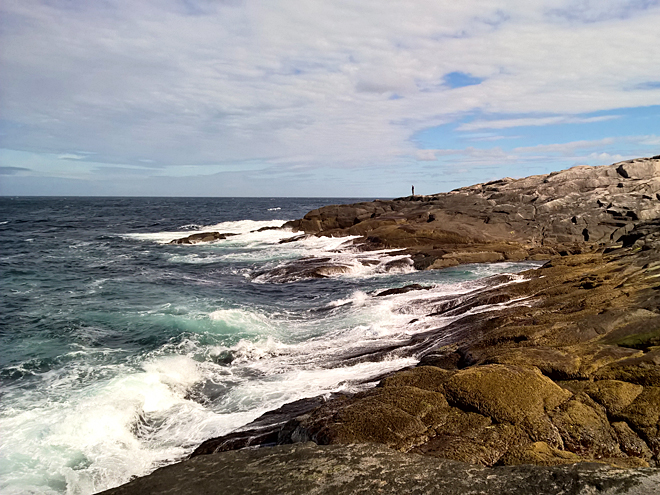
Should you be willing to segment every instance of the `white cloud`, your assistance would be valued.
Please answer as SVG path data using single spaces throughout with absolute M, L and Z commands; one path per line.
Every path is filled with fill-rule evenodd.
M 447 162 L 452 164 L 452 169 L 455 169 L 456 164 L 459 163 L 463 166 L 468 167 L 479 167 L 517 162 L 519 158 L 519 154 L 515 152 L 509 152 L 504 150 L 499 147 L 489 148 L 483 148 L 467 147 L 463 149 L 435 149 L 419 150 L 416 155 L 417 161 L 433 161 L 437 160 L 441 157 L 448 156 L 452 158 Z
M 462 137 L 471 141 L 485 142 L 486 141 L 496 141 L 505 140 L 520 139 L 523 137 L 519 135 L 498 135 L 490 133 L 475 133 L 468 135 L 463 135 Z
M 434 151 L 435 150 L 426 149 L 424 150 L 420 150 L 416 152 L 416 159 L 419 161 L 436 161 L 437 159 L 436 155 Z
M 527 147 L 519 147 L 514 149 L 514 152 L 523 153 L 556 153 L 565 154 L 572 153 L 579 149 L 584 149 L 588 148 L 601 147 L 615 143 L 615 138 L 605 138 L 598 140 L 584 140 L 565 143 L 560 143 L 544 145 L 538 145 Z
M 599 162 L 598 164 L 608 164 L 621 161 L 629 157 L 619 154 L 612 154 L 604 152 L 599 153 L 596 152 L 588 154 L 587 159 L 591 160 L 595 160 Z
M 63 160 L 81 160 L 87 158 L 87 157 L 88 156 L 84 155 L 69 153 L 64 153 L 66 154 L 62 154 L 58 155 L 58 159 Z
M 541 118 L 483 120 L 461 125 L 462 131 L 602 120 L 613 116 L 582 118 L 577 114 L 660 103 L 659 92 L 628 89 L 642 82 L 660 80 L 660 65 L 650 63 L 650 54 L 660 51 L 660 11 L 652 1 L 642 5 L 618 0 L 579 3 L 577 19 L 561 15 L 574 5 L 567 0 L 450 2 L 433 0 L 376 2 L 282 0 L 270 2 L 143 1 L 69 2 L 29 0 L 8 0 L 2 3 L 3 49 L 0 55 L 0 114 L 12 124 L 3 131 L 3 146 L 13 149 L 52 153 L 74 159 L 68 150 L 95 150 L 94 162 L 133 164 L 154 162 L 163 167 L 258 161 L 281 168 L 290 165 L 352 167 L 396 164 L 415 156 L 440 156 L 435 152 L 417 150 L 410 136 L 427 127 L 452 122 L 469 113 L 500 115 L 550 115 Z M 457 70 L 485 80 L 479 85 L 450 89 L 443 82 L 446 74 Z M 476 152 L 467 153 L 471 161 L 487 160 Z M 618 15 L 604 19 L 602 13 L 610 9 Z
M 528 126 L 540 126 L 564 124 L 592 123 L 616 119 L 619 116 L 613 115 L 602 116 L 583 118 L 567 116 L 560 116 L 533 118 L 527 118 L 507 119 L 480 121 L 472 122 L 460 125 L 457 129 L 461 131 L 471 131 L 487 129 L 501 129 Z
M 419 161 L 434 161 L 443 156 L 447 156 L 460 154 L 464 154 L 466 150 L 454 149 L 421 149 L 416 151 L 415 158 Z M 469 151 L 475 148 L 468 148 Z
M 597 140 L 584 140 L 513 148 L 510 152 L 499 147 L 485 148 L 467 147 L 463 149 L 443 150 L 422 150 L 434 156 L 452 170 L 462 167 L 471 171 L 495 167 L 503 175 L 521 177 L 534 173 L 546 173 L 580 164 L 597 165 L 604 165 L 642 156 L 657 154 L 651 146 L 659 145 L 658 137 L 653 135 L 639 136 L 609 137 Z M 445 161 L 439 158 L 444 155 L 453 155 L 450 159 Z
M 612 0 L 604 2 L 596 0 L 574 0 L 569 2 L 565 2 L 565 6 L 558 6 L 556 9 L 550 10 L 549 14 L 558 18 L 579 22 L 600 22 L 615 19 L 625 19 L 637 14 L 639 14 L 660 4 L 657 0 Z
M 648 136 L 643 136 L 640 140 L 640 144 L 652 146 L 660 146 L 660 136 L 650 135 Z

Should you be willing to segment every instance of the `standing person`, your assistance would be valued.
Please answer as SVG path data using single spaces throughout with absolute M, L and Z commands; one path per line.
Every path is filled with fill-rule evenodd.
M 415 189 L 413 184 L 412 186 L 412 196 L 416 195 L 415 194 Z

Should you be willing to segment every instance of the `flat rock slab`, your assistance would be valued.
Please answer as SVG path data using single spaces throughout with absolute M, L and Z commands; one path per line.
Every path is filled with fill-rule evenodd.
M 548 494 L 645 494 L 660 493 L 660 469 L 616 469 L 600 464 L 586 463 L 552 467 L 544 467 L 528 465 L 488 468 L 452 461 L 402 453 L 374 444 L 320 446 L 310 443 L 266 448 L 234 451 L 196 457 L 183 462 L 162 468 L 149 475 L 103 493 L 107 495 L 136 495 L 153 494 L 199 495 L 222 494 L 418 494 L 456 495 L 475 494 L 511 495 Z

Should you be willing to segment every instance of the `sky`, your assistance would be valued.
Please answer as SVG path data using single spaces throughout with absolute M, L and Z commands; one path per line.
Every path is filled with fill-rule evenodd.
M 417 194 L 431 194 L 494 179 L 545 173 L 578 165 L 602 165 L 638 157 L 660 155 L 660 0 L 390 0 L 139 0 L 1 0 L 0 5 L 0 195 L 396 197 L 408 195 L 413 184 Z

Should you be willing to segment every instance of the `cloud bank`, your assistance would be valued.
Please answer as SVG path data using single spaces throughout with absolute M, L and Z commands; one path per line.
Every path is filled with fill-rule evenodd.
M 0 146 L 5 149 L 91 164 L 85 173 L 74 173 L 80 180 L 99 172 L 99 164 L 141 167 L 164 176 L 181 176 L 182 167 L 194 167 L 198 175 L 260 168 L 285 182 L 287 175 L 329 167 L 362 177 L 370 167 L 391 167 L 421 173 L 417 167 L 442 156 L 413 138 L 424 129 L 452 125 L 458 140 L 467 132 L 502 130 L 520 127 L 595 123 L 617 118 L 616 109 L 660 105 L 660 64 L 653 63 L 652 54 L 660 52 L 660 1 L 642 0 L 440 1 L 314 1 L 284 0 L 264 2 L 189 0 L 83 2 L 78 0 L 5 0 L 0 7 Z M 459 155 L 491 154 L 503 168 L 512 154 L 495 150 L 470 151 L 465 145 Z M 527 147 L 548 143 L 527 142 Z

